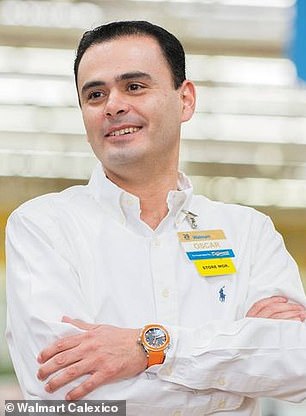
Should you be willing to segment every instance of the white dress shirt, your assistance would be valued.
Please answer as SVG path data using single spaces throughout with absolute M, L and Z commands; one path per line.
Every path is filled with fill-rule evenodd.
M 306 324 L 297 321 L 245 318 L 247 311 L 257 300 L 274 295 L 285 295 L 292 301 L 306 305 L 305 299 L 296 264 L 285 249 L 281 236 L 276 232 L 270 219 L 254 209 L 211 201 L 205 197 L 193 195 L 192 187 L 184 175 L 180 176 L 178 191 L 169 191 L 168 200 L 169 213 L 154 231 L 140 219 L 140 206 L 138 198 L 122 190 L 106 178 L 99 163 L 87 186 L 73 186 L 62 192 L 45 195 L 25 203 L 10 216 L 7 228 L 7 285 L 8 319 L 7 338 L 14 366 L 23 392 L 26 399 L 63 399 L 67 392 L 86 377 L 80 378 L 50 395 L 44 391 L 44 384 L 35 377 L 39 366 L 35 358 L 41 350 L 60 337 L 82 331 L 60 320 L 63 315 L 93 323 L 102 323 L 131 328 L 139 328 L 149 323 L 160 323 L 168 328 L 171 338 L 171 347 L 163 364 L 151 367 L 138 376 L 99 387 L 85 399 L 106 400 L 127 399 L 128 416 L 156 415 L 161 416 L 201 416 L 205 415 L 258 416 L 260 412 L 257 398 L 265 396 L 294 401 L 306 399 Z M 228 245 L 235 254 L 234 262 L 237 270 L 236 274 L 201 277 L 193 264 L 187 257 L 177 235 L 177 231 L 190 231 L 191 227 L 183 209 L 197 214 L 198 230 L 224 230 Z M 221 302 L 220 295 L 221 287 L 225 296 Z

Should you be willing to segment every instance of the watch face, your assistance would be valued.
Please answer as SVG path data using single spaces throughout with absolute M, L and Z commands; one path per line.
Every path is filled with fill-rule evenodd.
M 162 329 L 153 327 L 153 328 L 148 329 L 145 334 L 145 340 L 149 346 L 157 349 L 161 347 L 166 344 L 167 338 L 166 334 L 165 333 Z

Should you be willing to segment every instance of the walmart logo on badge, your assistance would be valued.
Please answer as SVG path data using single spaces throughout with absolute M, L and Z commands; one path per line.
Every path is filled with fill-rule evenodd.
M 232 249 L 227 249 L 225 250 L 212 250 L 200 251 L 188 252 L 186 253 L 189 259 L 192 260 L 212 259 L 217 258 L 228 258 L 235 257 L 234 253 Z

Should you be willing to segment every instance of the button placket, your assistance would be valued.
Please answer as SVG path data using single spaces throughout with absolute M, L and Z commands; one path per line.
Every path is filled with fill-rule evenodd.
M 176 322 L 176 300 L 174 296 L 175 274 L 173 263 L 173 253 L 171 249 L 171 242 L 168 237 L 160 236 L 160 235 L 153 238 L 151 242 L 151 265 L 153 284 L 155 295 L 156 317 L 157 320 L 166 324 L 171 322 L 172 323 Z

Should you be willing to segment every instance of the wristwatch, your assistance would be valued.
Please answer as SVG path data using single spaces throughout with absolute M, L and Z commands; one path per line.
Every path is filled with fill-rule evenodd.
M 164 361 L 166 352 L 169 348 L 170 342 L 170 337 L 168 332 L 162 325 L 156 324 L 149 324 L 144 327 L 141 331 L 140 335 L 138 339 L 138 343 L 143 347 L 147 355 L 148 361 L 147 367 L 157 364 L 162 364 Z

